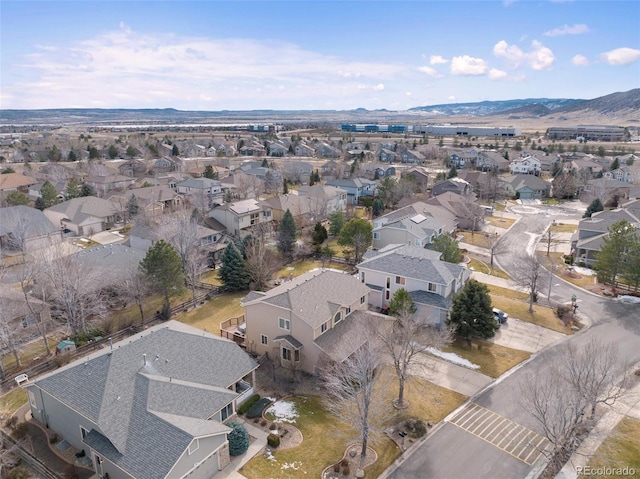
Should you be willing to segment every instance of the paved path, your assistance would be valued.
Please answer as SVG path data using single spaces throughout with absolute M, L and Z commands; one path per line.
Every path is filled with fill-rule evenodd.
M 254 426 L 240 417 L 238 417 L 233 421 L 243 423 L 249 433 L 255 440 L 251 443 L 247 452 L 239 456 L 233 457 L 231 463 L 218 473 L 215 475 L 216 479 L 244 479 L 245 477 L 237 471 L 245 464 L 262 450 L 267 444 L 267 439 L 268 433 Z
M 566 335 L 543 327 L 514 318 L 509 318 L 508 322 L 502 325 L 493 338 L 488 340 L 502 346 L 533 353 L 539 351 L 552 344 L 562 340 Z

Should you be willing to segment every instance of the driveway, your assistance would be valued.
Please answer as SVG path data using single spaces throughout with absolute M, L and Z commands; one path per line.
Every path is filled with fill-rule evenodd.
M 510 317 L 507 323 L 502 325 L 493 338 L 489 340 L 499 345 L 532 353 L 536 352 L 552 344 L 560 341 L 564 339 L 566 335 L 537 325 L 519 320 L 520 319 Z

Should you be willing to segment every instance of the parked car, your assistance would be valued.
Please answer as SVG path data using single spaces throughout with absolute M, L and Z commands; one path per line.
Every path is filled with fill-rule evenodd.
M 501 310 L 496 308 L 493 308 L 493 313 L 496 320 L 500 325 L 506 323 L 508 319 L 508 314 Z

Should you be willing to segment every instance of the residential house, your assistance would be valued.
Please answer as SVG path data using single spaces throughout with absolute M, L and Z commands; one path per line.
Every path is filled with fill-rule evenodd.
M 501 177 L 503 189 L 506 195 L 511 196 L 515 196 L 520 199 L 539 199 L 549 196 L 550 184 L 539 177 L 531 175 L 514 175 L 510 177 L 502 178 Z
M 62 242 L 62 230 L 54 225 L 40 210 L 26 206 L 19 205 L 4 208 L 0 208 L 0 245 L 3 250 L 13 250 L 23 252 L 28 252 Z
M 465 170 L 460 172 L 458 176 L 466 181 L 471 185 L 473 193 L 482 199 L 487 199 L 496 200 L 501 192 L 500 181 L 498 176 L 492 172 L 488 173 L 486 172 Z
M 320 142 L 316 147 L 316 153 L 318 157 L 325 158 L 340 158 L 342 155 L 342 151 L 339 149 L 325 142 Z
M 223 186 L 219 180 L 215 180 L 204 178 L 189 178 L 176 184 L 178 193 L 189 196 L 193 205 L 197 203 L 198 207 L 208 208 L 215 204 L 222 204 L 224 195 Z
M 385 168 L 383 167 L 374 167 L 370 170 L 365 169 L 364 167 L 360 170 L 362 174 L 367 174 L 372 180 L 377 178 L 382 179 L 387 177 L 396 175 L 396 168 L 393 166 L 389 166 Z
M 306 184 L 309 182 L 310 176 L 313 171 L 313 165 L 307 162 L 297 161 L 287 161 L 289 160 L 283 162 L 283 176 L 290 182 L 296 184 Z
M 134 274 L 138 272 L 139 264 L 144 258 L 145 252 L 125 245 L 121 243 L 109 243 L 111 244 L 97 246 L 79 251 L 73 255 L 79 266 L 91 276 L 86 278 L 87 281 L 95 281 L 93 287 L 97 290 L 101 290 L 113 285 L 119 285 L 123 282 L 130 279 Z M 125 241 L 124 236 L 121 240 Z
M 591 267 L 597 262 L 596 255 L 604 244 L 609 228 L 618 221 L 625 220 L 634 225 L 640 235 L 640 218 L 637 201 L 627 203 L 630 208 L 623 207 L 612 210 L 606 210 L 592 214 L 591 218 L 584 218 L 579 222 L 578 229 L 572 240 L 572 249 L 575 253 L 575 260 L 578 264 L 582 262 Z
M 118 166 L 118 170 L 119 174 L 124 176 L 136 178 L 140 178 L 144 177 L 147 173 L 147 168 L 145 162 L 141 160 L 134 159 L 130 159 Z
M 450 154 L 450 159 L 451 165 L 455 166 L 459 169 L 475 165 L 478 155 L 478 151 L 474 149 L 463 149 L 461 150 L 456 150 Z
M 527 174 L 540 175 L 541 171 L 541 161 L 531 155 L 526 157 L 520 158 L 513 160 L 509 166 L 510 171 L 512 175 L 521 174 Z
M 307 198 L 309 202 L 312 215 L 316 218 L 325 218 L 329 215 L 337 211 L 345 212 L 347 205 L 347 192 L 337 187 L 317 185 L 299 187 L 297 192 L 299 196 Z
M 460 195 L 464 196 L 468 195 L 472 193 L 472 188 L 470 184 L 465 180 L 459 177 L 455 177 L 445 180 L 441 181 L 437 183 L 432 186 L 432 194 L 435 196 L 442 194 L 446 192 L 451 192 Z
M 224 423 L 234 417 L 238 406 L 253 394 L 254 374 L 258 364 L 233 342 L 171 320 L 74 362 L 25 385 L 32 417 L 42 425 L 88 456 L 97 477 L 116 479 L 176 479 L 180 478 L 211 479 L 230 462 L 227 434 L 232 430 Z
M 374 181 L 363 178 L 354 178 L 352 179 L 338 179 L 326 181 L 325 185 L 339 188 L 346 191 L 347 193 L 348 204 L 357 205 L 362 197 L 374 197 L 377 185 Z
M 221 223 L 225 228 L 228 234 L 237 238 L 243 237 L 249 234 L 259 225 L 269 225 L 273 219 L 272 214 L 272 209 L 269 205 L 262 201 L 254 199 L 248 199 L 217 206 L 209 212 L 209 216 Z
M 418 189 L 422 191 L 426 190 L 429 184 L 429 174 L 427 170 L 421 167 L 411 167 L 402 171 L 401 177 L 408 176 L 412 177 Z
M 480 229 L 484 221 L 485 209 L 475 203 L 475 196 L 472 192 L 466 195 L 460 195 L 453 192 L 449 191 L 425 200 L 425 204 L 441 207 L 451 213 L 455 218 L 459 228 L 476 231 Z
M 541 167 L 541 172 L 548 172 L 552 173 L 555 171 L 561 169 L 562 161 L 560 157 L 556 155 L 542 155 L 535 157 L 540 161 Z
M 59 201 L 63 201 L 65 198 L 66 189 L 68 184 L 68 180 L 58 181 L 50 182 L 54 188 L 56 192 L 56 197 Z M 42 197 L 42 192 L 41 192 L 44 182 L 39 182 L 29 187 L 28 192 L 29 199 L 36 200 Z
M 309 198 L 304 197 L 292 192 L 264 200 L 263 203 L 271 208 L 273 220 L 279 223 L 288 209 L 299 228 L 306 226 L 312 221 L 311 204 Z
M 29 294 L 27 302 L 20 288 L 13 288 L 5 285 L 0 290 L 0 315 L 2 327 L 3 342 L 3 346 L 7 352 L 11 350 L 13 345 L 18 345 L 29 341 L 36 337 L 41 337 L 41 331 L 49 329 L 49 325 L 51 322 L 51 315 L 50 306 L 45 302 Z
M 181 170 L 181 163 L 177 159 L 170 156 L 164 156 L 153 161 L 152 166 L 153 171 L 157 174 L 167 173 Z
M 587 198 L 599 197 L 605 206 L 617 206 L 620 201 L 623 201 L 629 198 L 629 192 L 634 187 L 633 184 L 613 179 L 602 178 L 588 180 L 582 190 L 585 194 Z
M 34 178 L 17 173 L 6 173 L 4 174 L 0 174 L 0 202 L 4 203 L 7 195 L 13 191 L 18 191 L 25 194 L 28 194 L 28 190 L 30 186 L 34 185 L 39 182 Z
M 395 152 L 391 150 L 385 148 L 381 148 L 378 152 L 378 158 L 377 158 L 380 162 L 389 163 L 393 162 L 396 160 L 397 156 Z
M 131 189 L 123 194 L 117 193 L 107 198 L 111 201 L 117 204 L 121 211 L 125 211 L 132 195 L 136 199 L 139 209 L 139 214 L 147 219 L 158 218 L 168 211 L 172 211 L 182 204 L 182 197 L 168 186 L 152 186 L 148 187 Z
M 321 166 L 321 169 L 320 169 L 322 177 L 329 177 L 336 178 L 341 177 L 346 168 L 345 167 L 345 163 L 334 160 L 331 160 Z
M 493 151 L 483 150 L 478 152 L 476 160 L 476 169 L 486 172 L 491 171 L 501 172 L 508 171 L 509 165 L 509 160 L 505 159 L 499 152 Z
M 453 296 L 461 289 L 470 277 L 470 271 L 462 266 L 440 260 L 441 253 L 412 245 L 400 244 L 391 244 L 379 250 L 366 251 L 362 262 L 357 265 L 359 280 L 371 290 L 368 299 L 370 305 L 377 308 L 388 306 L 396 291 L 402 288 L 408 291 L 417 307 L 421 316 L 429 318 L 430 322 L 440 325 L 446 320 Z
M 630 166 L 622 166 L 612 171 L 606 172 L 602 176 L 607 179 L 612 179 L 623 182 L 628 183 L 636 183 L 635 172 Z
M 124 190 L 135 184 L 135 178 L 118 174 L 111 174 L 109 175 L 99 176 L 95 175 L 91 175 L 86 178 L 85 183 L 93 188 L 93 189 L 99 197 L 104 197 L 113 190 Z
M 315 155 L 315 151 L 313 147 L 310 146 L 303 142 L 298 143 L 294 148 L 294 153 L 296 156 L 305 157 L 312 157 Z
M 122 221 L 123 215 L 123 210 L 119 209 L 115 204 L 108 200 L 90 196 L 68 200 L 48 208 L 43 211 L 45 215 L 55 226 L 72 231 L 76 235 L 80 236 L 91 235 L 106 230 L 111 229 L 118 221 Z
M 282 157 L 288 155 L 288 146 L 279 141 L 269 142 L 268 149 L 268 155 L 275 157 Z
M 350 274 L 329 270 L 314 270 L 287 281 L 266 292 L 251 292 L 241 302 L 245 312 L 246 330 L 245 345 L 248 351 L 259 356 L 266 354 L 286 367 L 314 374 L 319 363 L 327 357 L 338 362 L 344 360 L 363 344 L 361 332 L 367 321 L 375 320 L 367 310 L 369 289 Z
M 421 164 L 425 162 L 426 158 L 422 152 L 415 150 L 405 150 L 400 153 L 401 162 L 404 163 L 417 164 Z
M 244 146 L 239 149 L 239 154 L 242 156 L 264 156 L 266 153 L 266 148 L 262 145 L 258 143 L 253 143 Z

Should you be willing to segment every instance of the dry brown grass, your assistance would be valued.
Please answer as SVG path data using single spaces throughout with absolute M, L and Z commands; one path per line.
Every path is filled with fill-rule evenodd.
M 510 348 L 479 339 L 473 339 L 471 349 L 464 340 L 458 338 L 450 345 L 442 348 L 443 351 L 456 353 L 459 356 L 481 367 L 478 371 L 493 378 L 497 378 L 513 367 L 529 358 L 531 353 Z
M 518 300 L 496 295 L 497 294 L 491 294 L 492 303 L 494 307 L 498 308 L 508 313 L 510 317 L 515 318 L 547 328 L 565 334 L 573 334 L 572 330 L 563 324 L 561 320 L 557 317 L 555 310 L 534 303 L 534 312 L 529 314 L 529 303 L 526 301 Z
M 212 299 L 207 302 L 203 305 L 189 312 L 176 315 L 173 319 L 214 334 L 220 335 L 220 324 L 226 319 L 239 316 L 244 313 L 243 309 L 240 304 L 241 298 L 247 295 L 246 291 L 238 293 L 226 293 Z
M 604 441 L 590 459 L 588 464 L 593 468 L 602 468 L 609 467 L 622 468 L 627 467 L 631 469 L 635 469 L 636 473 L 640 472 L 640 440 L 640 420 L 629 417 L 624 417 Z M 620 477 L 620 475 L 599 475 L 600 478 L 609 478 Z
M 494 227 L 508 229 L 514 224 L 516 220 L 511 218 L 503 218 L 499 216 L 488 216 L 484 218 Z

